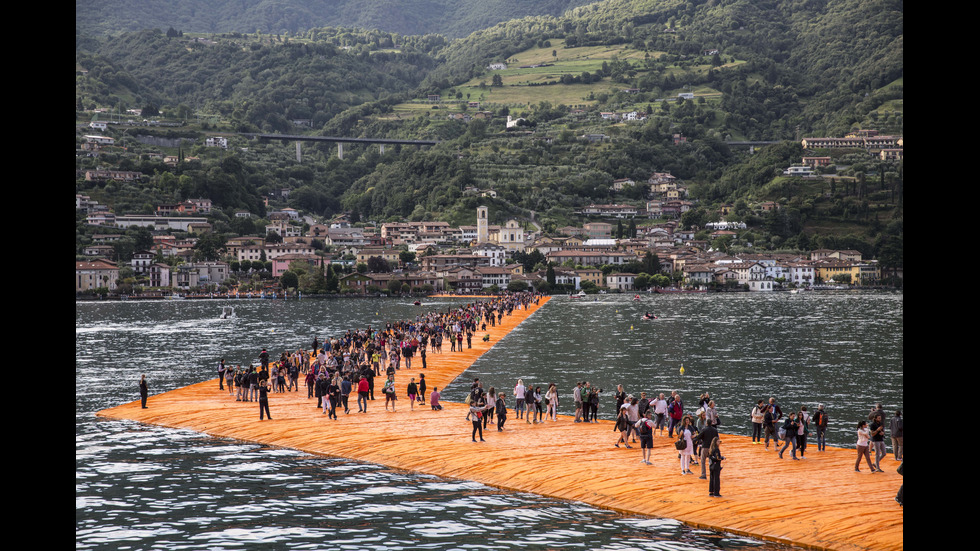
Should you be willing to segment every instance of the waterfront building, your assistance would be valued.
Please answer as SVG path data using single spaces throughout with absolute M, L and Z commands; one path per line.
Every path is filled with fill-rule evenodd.
M 95 289 L 101 287 L 108 288 L 110 291 L 115 289 L 119 276 L 119 268 L 115 263 L 102 259 L 88 261 L 76 261 L 76 293 Z

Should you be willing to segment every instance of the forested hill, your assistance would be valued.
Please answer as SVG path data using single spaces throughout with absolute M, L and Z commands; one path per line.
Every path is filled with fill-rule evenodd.
M 897 0 L 608 0 L 571 9 L 562 18 L 532 17 L 502 23 L 455 42 L 444 54 L 447 61 L 430 74 L 427 81 L 438 87 L 471 78 L 491 61 L 506 59 L 548 38 L 563 38 L 565 47 L 623 44 L 651 52 L 663 52 L 675 59 L 695 58 L 708 49 L 717 49 L 725 58 L 748 61 L 748 67 L 740 71 L 708 72 L 701 77 L 689 76 L 679 84 L 696 85 L 721 76 L 754 88 L 746 91 L 752 102 L 781 105 L 773 114 L 781 118 L 790 114 L 804 117 L 792 123 L 804 131 L 839 132 L 861 119 L 877 103 L 897 96 L 870 98 L 875 92 L 903 77 L 903 1 Z M 635 86 L 646 76 L 648 89 L 653 86 L 655 74 L 646 74 L 632 80 Z M 659 71 L 659 76 L 677 75 L 672 71 Z M 782 108 L 795 102 L 797 109 Z
M 774 247 L 813 244 L 815 235 L 856 235 L 852 242 L 819 241 L 824 247 L 869 250 L 902 238 L 902 161 L 883 162 L 864 151 L 833 152 L 835 176 L 811 181 L 783 176 L 784 169 L 802 161 L 801 136 L 840 136 L 857 129 L 903 134 L 903 2 L 899 0 L 608 0 L 571 9 L 559 16 L 528 16 L 499 23 L 459 39 L 339 27 L 317 27 L 294 37 L 242 31 L 193 36 L 186 28 L 154 29 L 103 37 L 76 32 L 76 118 L 81 126 L 109 111 L 117 121 L 133 109 L 176 122 L 180 129 L 108 128 L 120 150 L 97 158 L 79 157 L 77 169 L 109 165 L 146 173 L 149 185 L 79 183 L 77 190 L 120 212 L 152 211 L 152 205 L 198 197 L 209 197 L 226 216 L 241 208 L 258 214 L 267 198 L 319 217 L 347 213 L 357 221 L 437 220 L 470 225 L 477 202 L 489 205 L 492 215 L 532 220 L 548 231 L 583 222 L 578 213 L 586 205 L 625 202 L 645 207 L 647 186 L 617 189 L 622 180 L 645 182 L 653 172 L 667 172 L 684 181 L 693 205 L 680 222 L 700 226 L 719 217 L 722 204 L 734 205 L 734 216 L 754 226 L 753 242 Z M 335 147 L 305 147 L 298 163 L 294 144 L 248 141 L 235 132 L 307 133 L 330 136 L 440 140 L 432 148 L 346 148 L 342 162 Z M 186 139 L 191 146 L 161 152 L 137 140 L 146 133 Z M 761 230 L 752 209 L 764 201 L 781 205 Z M 219 133 L 230 136 L 228 150 L 203 147 L 204 138 Z M 195 158 L 172 169 L 155 160 L 161 153 Z M 731 144 L 746 141 L 782 141 L 755 153 Z M 606 119 L 608 113 L 639 115 L 638 120 Z M 489 188 L 497 195 L 491 199 L 472 194 Z M 507 117 L 519 119 L 519 127 L 506 126 Z M 505 62 L 508 67 L 489 69 L 490 62 Z
M 155 28 L 163 29 L 174 28 L 193 33 L 225 33 L 229 32 L 295 35 L 316 27 L 352 27 L 415 35 L 435 33 L 450 37 L 460 37 L 502 21 L 533 15 L 559 15 L 570 7 L 585 4 L 589 0 L 211 0 L 204 2 L 197 0 L 76 0 L 76 27 L 81 33 L 99 35 Z

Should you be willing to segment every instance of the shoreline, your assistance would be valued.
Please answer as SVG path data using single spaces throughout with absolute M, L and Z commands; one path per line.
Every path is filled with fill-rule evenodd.
M 429 369 L 401 369 L 396 376 L 399 390 L 396 412 L 384 412 L 382 399 L 369 402 L 369 413 L 338 413 L 339 420 L 329 420 L 303 392 L 269 393 L 272 420 L 258 421 L 256 404 L 237 402 L 214 379 L 150 397 L 148 410 L 140 409 L 139 400 L 95 413 L 99 418 L 131 420 L 294 449 L 320 455 L 367 461 L 399 469 L 479 482 L 490 486 L 581 502 L 616 511 L 675 519 L 690 525 L 777 542 L 819 549 L 903 549 L 903 511 L 892 499 L 902 482 L 891 459 L 884 461 L 885 474 L 853 473 L 855 449 L 829 448 L 824 452 L 811 452 L 805 461 L 780 460 L 745 436 L 722 435 L 725 466 L 721 478 L 721 498 L 708 498 L 707 482 L 694 475 L 682 476 L 671 438 L 655 437 L 651 466 L 642 465 L 640 449 L 615 448 L 611 421 L 584 424 L 572 423 L 572 417 L 559 415 L 559 421 L 530 425 L 514 417 L 512 397 L 508 399 L 508 420 L 501 434 L 489 423 L 483 444 L 470 442 L 471 423 L 464 420 L 468 408 L 462 404 L 443 402 L 445 409 L 436 413 L 426 404 L 411 411 L 404 392 L 409 377 L 423 372 L 430 387 L 444 388 L 510 331 L 548 302 L 544 296 L 540 305 L 505 316 L 502 323 L 489 329 L 491 343 L 474 342 L 474 349 L 428 355 Z M 453 295 L 478 300 L 486 296 Z

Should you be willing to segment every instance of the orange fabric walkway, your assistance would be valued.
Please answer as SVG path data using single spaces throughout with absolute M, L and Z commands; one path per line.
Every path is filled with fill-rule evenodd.
M 819 453 L 811 442 L 806 460 L 781 459 L 744 436 L 722 435 L 722 452 L 726 459 L 721 477 L 721 498 L 709 498 L 706 480 L 698 480 L 699 467 L 692 467 L 696 475 L 682 475 L 671 439 L 656 437 L 650 465 L 641 464 L 641 449 L 614 448 L 613 422 L 573 423 L 571 417 L 559 416 L 559 421 L 530 425 L 514 417 L 512 396 L 508 396 L 509 417 L 502 434 L 489 424 L 482 443 L 472 443 L 466 405 L 442 402 L 446 409 L 438 412 L 416 404 L 413 412 L 404 391 L 410 377 L 422 371 L 418 359 L 413 370 L 399 370 L 397 412 L 385 412 L 383 397 L 369 403 L 367 414 L 356 412 L 356 393 L 350 397 L 351 414 L 338 410 L 339 420 L 328 419 L 304 391 L 269 395 L 272 420 L 259 421 L 256 402 L 238 402 L 212 380 L 149 397 L 148 409 L 141 409 L 138 401 L 98 412 L 97 416 L 199 431 L 207 434 L 371 462 L 405 470 L 476 481 L 497 487 L 577 501 L 624 512 L 675 519 L 697 526 L 818 549 L 858 550 L 903 548 L 903 511 L 893 499 L 903 479 L 896 472 L 898 463 L 889 458 L 883 464 L 885 473 L 853 472 L 856 450 L 831 448 Z M 538 307 L 516 311 L 487 332 L 492 336 L 489 345 L 474 335 L 473 348 L 458 352 L 428 353 L 427 385 L 443 388 Z

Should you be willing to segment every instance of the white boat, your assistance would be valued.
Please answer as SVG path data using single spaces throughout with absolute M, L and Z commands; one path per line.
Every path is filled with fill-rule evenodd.
M 578 293 L 573 295 L 570 295 L 571 298 L 586 298 L 586 294 L 584 290 L 582 290 Z
M 230 306 L 225 306 L 222 308 L 222 312 L 219 319 L 226 319 L 234 317 L 234 308 Z

